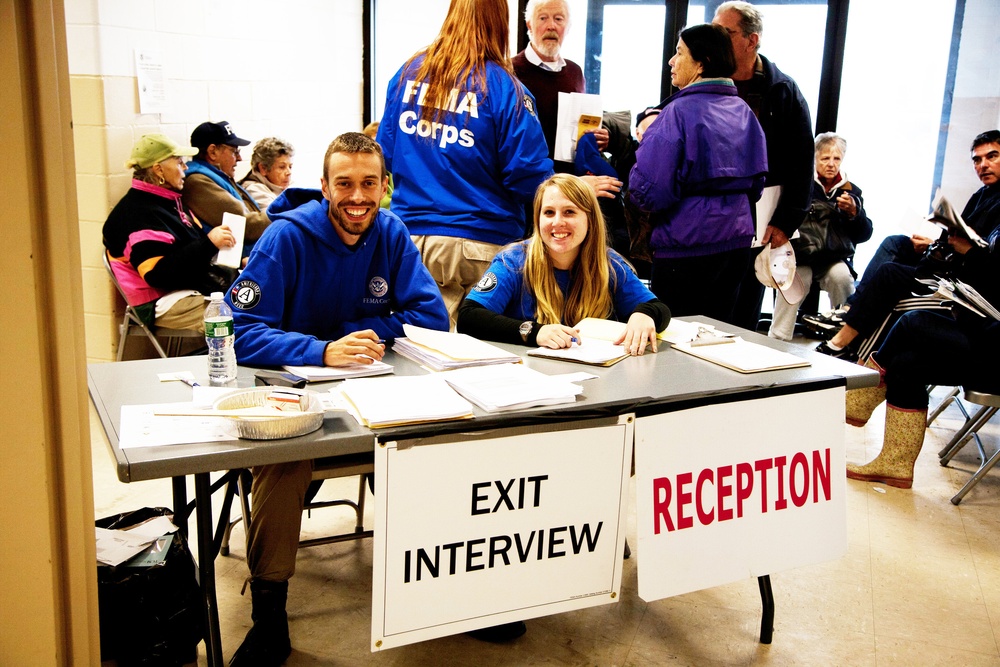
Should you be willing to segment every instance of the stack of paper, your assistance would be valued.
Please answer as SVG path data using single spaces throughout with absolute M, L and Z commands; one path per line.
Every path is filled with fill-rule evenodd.
M 505 364 L 459 369 L 440 374 L 454 389 L 486 411 L 494 412 L 538 406 L 571 403 L 575 401 L 575 397 L 583 391 L 580 386 L 559 378 L 551 377 L 522 365 Z
M 520 356 L 464 334 L 437 331 L 410 325 L 404 324 L 405 338 L 396 338 L 393 347 L 394 351 L 434 370 L 444 370 L 472 366 L 521 362 Z
M 438 375 L 425 375 L 370 379 L 348 379 L 341 386 L 342 395 L 349 401 L 364 425 L 375 428 L 436 421 L 473 418 L 473 406 L 459 395 Z
M 357 363 L 337 367 L 315 366 L 297 366 L 285 365 L 284 369 L 295 375 L 305 379 L 310 382 L 316 382 L 329 381 L 386 374 L 393 373 L 393 366 L 380 361 L 374 361 L 370 364 L 363 364 Z

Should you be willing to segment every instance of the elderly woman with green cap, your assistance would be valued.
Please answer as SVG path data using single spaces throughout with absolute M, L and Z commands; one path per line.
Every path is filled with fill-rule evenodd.
M 181 196 L 186 169 L 185 158 L 197 154 L 195 149 L 180 146 L 163 134 L 149 134 L 139 138 L 125 166 L 133 170 L 132 186 L 110 213 L 103 227 L 103 240 L 111 268 L 128 301 L 147 323 L 168 328 L 202 330 L 206 302 L 204 296 L 214 291 L 225 291 L 235 278 L 236 271 L 211 263 L 220 249 L 231 247 L 236 241 L 226 225 L 205 229 L 182 203 Z

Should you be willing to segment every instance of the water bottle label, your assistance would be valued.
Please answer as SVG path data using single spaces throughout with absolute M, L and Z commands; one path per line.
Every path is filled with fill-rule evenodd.
M 233 319 L 228 319 L 223 321 L 205 321 L 205 336 L 211 338 L 219 338 L 234 335 Z

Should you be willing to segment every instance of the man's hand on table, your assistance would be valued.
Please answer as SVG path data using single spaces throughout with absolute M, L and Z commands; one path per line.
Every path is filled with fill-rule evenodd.
M 328 343 L 324 352 L 323 361 L 324 365 L 334 367 L 356 363 L 369 364 L 382 359 L 385 353 L 385 346 L 374 331 L 369 329 L 349 334 L 338 340 Z

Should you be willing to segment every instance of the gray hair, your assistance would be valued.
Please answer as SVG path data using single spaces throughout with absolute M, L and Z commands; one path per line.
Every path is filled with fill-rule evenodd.
M 814 142 L 815 148 L 815 153 L 818 154 L 823 150 L 831 146 L 835 146 L 840 152 L 842 157 L 846 156 L 847 141 L 835 132 L 825 132 L 817 135 Z
M 524 16 L 526 23 L 532 21 L 539 5 L 543 5 L 553 1 L 554 0 L 528 0 L 526 7 Z M 567 0 L 557 0 L 563 5 L 568 25 L 571 21 L 570 8 Z
M 732 10 L 736 12 L 740 15 L 740 27 L 744 37 L 748 37 L 752 34 L 763 35 L 763 14 L 753 5 L 748 2 L 737 0 L 730 0 L 719 5 L 715 13 L 715 18 L 727 11 Z M 759 41 L 757 47 L 759 51 Z
M 268 137 L 260 140 L 255 144 L 251 160 L 251 169 L 256 170 L 258 165 L 263 165 L 265 169 L 270 169 L 277 158 L 284 156 L 292 157 L 294 153 L 292 145 L 281 139 L 274 137 Z

